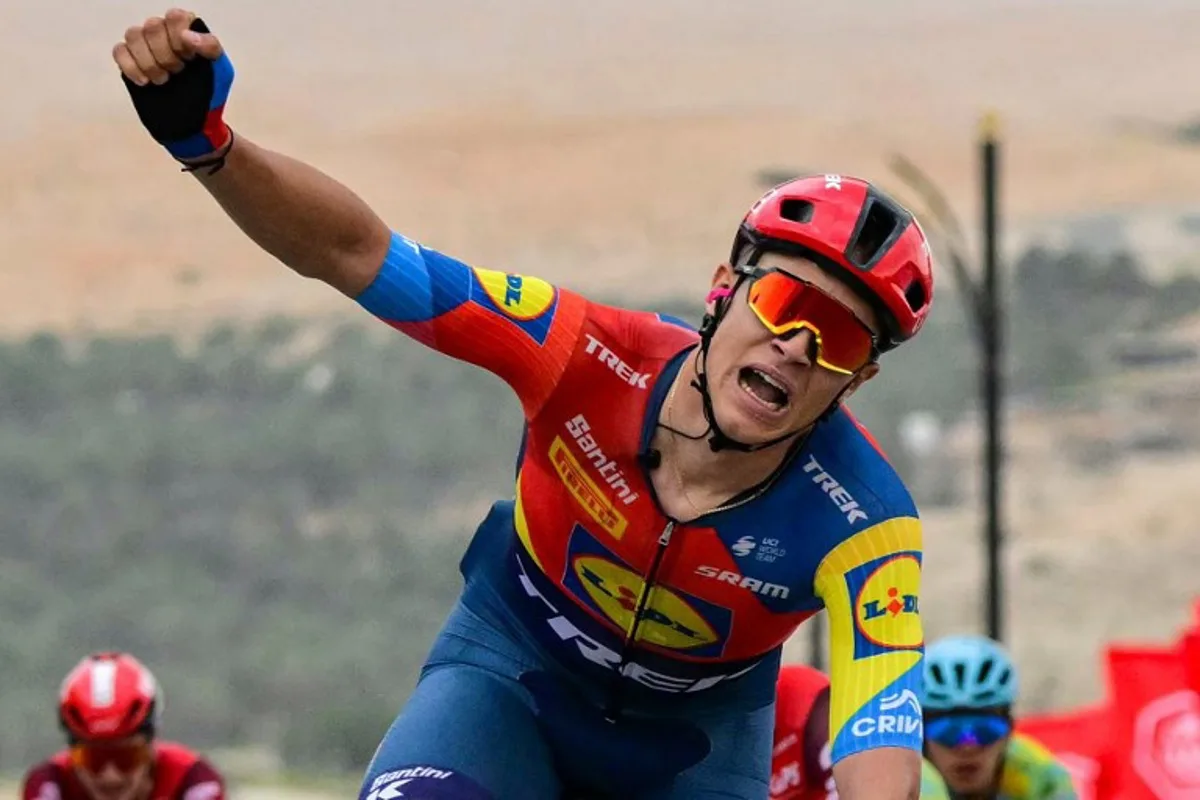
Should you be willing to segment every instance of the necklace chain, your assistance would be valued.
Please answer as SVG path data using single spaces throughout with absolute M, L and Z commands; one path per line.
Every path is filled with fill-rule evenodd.
M 678 463 L 678 458 L 671 458 L 672 471 L 678 487 L 684 499 L 698 517 L 705 513 L 691 498 L 685 485 Z M 677 374 L 668 393 L 666 400 L 666 410 L 669 423 L 674 427 L 674 398 L 681 376 Z M 672 438 L 677 440 L 678 436 L 671 430 Z

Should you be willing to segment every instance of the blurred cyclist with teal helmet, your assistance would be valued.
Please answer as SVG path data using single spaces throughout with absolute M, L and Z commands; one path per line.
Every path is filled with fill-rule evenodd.
M 1017 699 L 1019 683 L 1016 666 L 1003 646 L 983 636 L 955 636 L 942 639 L 928 646 L 923 668 L 923 694 L 925 754 L 921 788 L 922 800 L 976 798 L 983 800 L 1073 800 L 1076 796 L 1068 771 L 1047 749 L 1024 734 L 1015 733 L 1012 708 Z

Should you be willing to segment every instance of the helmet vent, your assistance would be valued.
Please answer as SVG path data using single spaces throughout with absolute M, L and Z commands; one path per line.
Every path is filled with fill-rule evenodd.
M 924 287 L 919 281 L 912 281 L 905 290 L 904 297 L 909 307 L 914 313 L 918 312 L 926 306 L 928 302 L 928 297 Z
M 810 201 L 792 198 L 783 200 L 780 206 L 780 215 L 782 218 L 795 223 L 811 223 L 813 216 L 815 207 Z
M 940 664 L 931 664 L 931 671 L 936 682 L 939 686 L 945 684 L 946 679 Z
M 874 197 L 868 197 L 866 215 L 861 220 L 858 228 L 846 253 L 847 260 L 861 269 L 868 269 L 873 263 L 891 244 L 898 236 L 907 220 L 902 220 L 892 207 Z
M 66 709 L 66 716 L 70 716 L 70 720 L 64 720 L 71 727 L 78 729 L 86 729 L 86 724 L 80 713 L 74 708 Z
M 966 671 L 965 666 L 961 661 L 954 664 L 953 670 L 955 674 L 956 684 L 959 689 L 965 688 L 966 680 Z

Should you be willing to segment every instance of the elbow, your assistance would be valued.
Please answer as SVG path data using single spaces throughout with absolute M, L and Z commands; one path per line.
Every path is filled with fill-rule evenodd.
M 386 225 L 379 224 L 342 237 L 325 247 L 292 254 L 288 257 L 276 255 L 298 275 L 325 283 L 351 297 L 355 297 L 368 287 L 377 275 L 390 247 L 391 233 Z

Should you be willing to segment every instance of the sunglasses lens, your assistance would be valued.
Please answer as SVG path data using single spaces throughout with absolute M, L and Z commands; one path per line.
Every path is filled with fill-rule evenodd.
M 75 765 L 91 773 L 102 773 L 110 764 L 119 772 L 129 772 L 148 762 L 150 758 L 150 746 L 141 743 L 102 744 L 88 743 L 75 745 L 71 750 L 72 758 Z
M 751 285 L 748 297 L 751 308 L 762 323 L 775 335 L 781 336 L 795 330 L 808 329 L 819 339 L 820 359 L 825 365 L 844 371 L 853 371 L 862 367 L 870 360 L 873 350 L 872 335 L 850 310 L 818 289 L 786 273 L 775 271 L 762 275 Z
M 928 719 L 925 724 L 925 738 L 945 747 L 976 746 L 985 747 L 999 741 L 1011 732 L 1011 723 L 1007 718 L 994 715 L 957 715 Z

